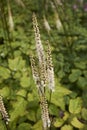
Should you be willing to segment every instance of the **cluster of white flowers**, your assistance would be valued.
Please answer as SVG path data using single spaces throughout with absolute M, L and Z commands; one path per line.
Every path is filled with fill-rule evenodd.
M 38 65 L 36 65 L 36 62 L 33 56 L 31 56 L 31 65 L 33 77 L 37 86 L 40 99 L 40 103 L 41 111 L 43 126 L 44 130 L 48 128 L 48 126 L 49 128 L 51 124 L 49 116 L 48 105 L 45 95 L 45 91 L 47 85 L 49 89 L 53 92 L 54 90 L 54 85 L 55 87 L 54 80 L 54 71 L 52 63 L 52 59 L 50 46 L 49 43 L 47 44 L 48 48 L 47 51 L 47 55 L 45 55 L 44 49 L 41 41 L 39 28 L 38 25 L 37 19 L 35 14 L 33 14 L 33 26 L 35 35 L 36 49 L 37 55 Z

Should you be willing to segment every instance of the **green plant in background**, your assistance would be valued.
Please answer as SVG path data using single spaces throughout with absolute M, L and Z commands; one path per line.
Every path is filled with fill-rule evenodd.
M 46 116 L 50 118 L 51 125 L 50 130 L 58 130 L 56 129 L 64 130 L 86 130 L 87 128 L 87 87 L 86 89 L 87 83 L 87 49 L 86 45 L 87 39 L 87 25 L 86 21 L 87 15 L 83 8 L 83 4 L 85 4 L 85 0 L 82 4 L 77 2 L 76 0 L 72 1 L 68 0 L 67 1 L 49 0 L 46 1 L 42 0 L 33 1 L 23 0 L 23 2 L 20 0 L 11 1 L 9 0 L 7 5 L 7 1 L 1 1 L 0 6 L 2 18 L 5 18 L 7 20 L 3 22 L 0 21 L 0 38 L 1 36 L 0 43 L 0 93 L 3 97 L 3 100 L 9 114 L 10 121 L 6 128 L 4 121 L 2 119 L 2 115 L 0 115 L 0 130 L 8 130 L 6 129 L 13 130 L 42 130 L 41 110 L 44 110 L 42 114 L 46 112 L 43 107 L 44 105 L 39 106 L 41 103 L 44 104 L 49 114 Z M 50 66 L 38 65 L 39 61 L 37 55 L 34 42 L 39 39 L 34 40 L 32 25 L 32 12 L 35 12 L 37 14 L 37 18 L 40 26 L 41 37 L 44 48 L 48 52 L 44 52 L 46 62 Z M 29 56 L 33 53 L 31 57 L 35 65 L 34 70 L 36 77 L 39 73 L 39 79 L 42 85 L 46 81 L 47 85 L 43 90 L 43 92 L 45 88 L 45 96 L 40 97 L 37 90 L 36 85 L 33 81 L 31 71 L 30 61 Z M 43 41 L 49 40 L 50 41 L 54 66 L 55 78 L 55 91 L 51 95 L 51 101 L 50 98 L 50 92 L 48 86 L 50 86 L 49 82 L 51 80 L 50 64 L 51 64 L 49 59 L 50 53 L 50 48 L 48 44 Z M 13 31 L 6 27 L 5 23 L 7 24 L 7 27 L 10 27 L 12 19 L 14 20 L 14 27 Z M 50 74 L 49 80 L 45 80 L 45 76 L 48 76 L 42 73 Z M 73 5 L 78 3 L 78 8 L 73 10 Z M 46 66 L 47 72 L 43 71 Z M 41 53 L 40 51 L 40 55 L 44 55 Z M 2 9 L 4 5 L 4 10 Z M 7 37 L 9 33 L 9 38 Z

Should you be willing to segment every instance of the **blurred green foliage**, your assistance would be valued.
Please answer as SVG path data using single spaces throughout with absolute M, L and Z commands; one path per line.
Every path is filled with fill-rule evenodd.
M 51 129 L 54 130 L 60 129 L 61 130 L 87 130 L 87 22 L 85 22 L 87 18 L 87 12 L 85 12 L 80 4 L 78 10 L 74 10 L 73 7 L 75 0 L 73 1 L 65 0 L 68 2 L 63 2 L 63 9 L 60 5 L 56 5 L 55 1 L 53 0 L 50 3 L 50 0 L 44 2 L 44 0 L 28 0 L 24 0 L 25 8 L 23 8 L 15 3 L 15 1 L 10 1 L 10 4 L 12 11 L 14 22 L 15 27 L 13 32 L 9 33 L 11 42 L 7 41 L 8 39 L 3 32 L 2 23 L 0 20 L 0 37 L 4 37 L 4 43 L 0 42 L 0 95 L 2 95 L 4 99 L 5 105 L 10 117 L 10 121 L 8 125 L 8 130 L 42 130 L 41 113 L 40 113 L 38 93 L 34 82 L 32 76 L 30 64 L 30 60 L 29 55 L 35 51 L 35 45 L 34 34 L 32 24 L 32 12 L 36 12 L 41 33 L 41 37 L 44 48 L 46 47 L 45 40 L 49 40 L 52 48 L 52 52 L 55 74 L 55 80 L 56 84 L 55 91 L 52 95 L 51 99 L 49 102 L 50 96 L 49 90 L 46 94 L 48 100 L 50 117 L 51 119 Z M 54 12 L 51 4 L 55 4 L 56 11 L 62 24 L 63 28 L 59 30 L 56 28 L 55 21 Z M 49 34 L 44 27 L 43 15 L 45 15 L 51 28 Z M 6 126 L 2 120 L 2 116 L 0 114 L 0 130 L 7 130 Z M 5 13 L 7 10 L 7 6 L 5 3 Z M 5 27 L 4 32 L 8 33 Z M 6 15 L 6 19 L 8 16 Z

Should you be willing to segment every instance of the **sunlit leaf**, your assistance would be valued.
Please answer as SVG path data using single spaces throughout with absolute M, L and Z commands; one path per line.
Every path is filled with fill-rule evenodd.
M 20 79 L 22 75 L 22 73 L 18 71 L 19 72 L 14 73 L 14 78 L 16 79 Z
M 73 127 L 70 125 L 65 125 L 61 127 L 61 130 L 73 130 Z
M 60 84 L 59 83 L 57 87 L 55 87 L 55 93 L 54 91 L 52 95 L 56 95 L 60 97 L 60 96 L 64 97 L 62 96 L 68 95 L 72 93 L 69 89 L 65 88 L 66 87 Z
M 82 118 L 86 120 L 87 120 L 87 109 L 85 108 L 83 108 L 82 111 Z
M 65 105 L 64 98 L 63 97 L 59 97 L 56 95 L 52 95 L 51 99 L 51 103 L 52 103 L 64 110 L 65 109 Z
M 79 121 L 76 117 L 74 117 L 71 122 L 72 125 L 77 128 L 83 128 L 84 126 L 84 124 Z
M 8 79 L 10 76 L 10 70 L 4 67 L 0 66 L 0 77 L 4 79 Z
M 63 120 L 65 121 L 69 118 L 70 114 L 68 112 L 64 112 Z
M 75 114 L 82 112 L 81 111 L 82 105 L 82 101 L 80 97 L 75 98 L 77 99 L 71 99 L 69 105 L 69 112 Z
M 32 130 L 42 130 L 42 121 L 41 120 L 37 122 L 32 128 Z
M 17 92 L 17 96 L 18 95 L 25 97 L 26 97 L 27 91 L 25 89 L 21 89 Z
M 0 95 L 4 97 L 6 97 L 10 96 L 11 92 L 10 88 L 6 86 L 7 87 L 2 87 L 4 88 L 0 89 Z
M 51 103 L 55 104 L 57 106 L 62 107 L 60 108 L 64 110 L 65 108 L 65 104 L 64 97 L 62 97 L 71 93 L 71 91 L 61 86 L 60 87 L 56 87 L 55 92 L 52 93 L 51 99 Z
M 25 114 L 27 102 L 21 97 L 17 97 L 17 101 L 11 105 L 13 105 L 13 111 L 11 111 L 10 116 L 10 118 L 11 122 L 18 118 L 19 117 L 23 116 Z
M 20 83 L 22 87 L 26 88 L 30 86 L 30 78 L 26 76 L 24 76 L 20 79 Z
M 56 118 L 54 124 L 55 127 L 61 127 L 62 126 L 64 122 L 63 119 Z
M 14 71 L 18 71 L 18 70 L 22 71 L 22 70 L 25 66 L 25 60 L 21 59 L 23 58 L 19 56 L 20 57 L 17 57 L 13 59 L 9 59 L 8 61 L 9 65 L 8 63 L 10 69 Z

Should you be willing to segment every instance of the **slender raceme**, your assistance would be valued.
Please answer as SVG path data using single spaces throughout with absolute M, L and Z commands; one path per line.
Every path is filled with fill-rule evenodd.
M 31 65 L 33 77 L 35 81 L 38 91 L 38 92 L 40 99 L 40 101 L 41 115 L 43 126 L 43 130 L 48 130 L 48 129 L 51 125 L 51 123 L 49 115 L 48 105 L 45 94 L 46 87 L 48 86 L 48 87 L 51 91 L 52 93 L 54 90 L 54 85 L 55 87 L 54 80 L 54 71 L 52 61 L 52 59 L 50 46 L 48 43 L 47 46 L 48 46 L 47 51 L 47 55 L 45 55 L 44 49 L 41 41 L 39 28 L 38 25 L 37 19 L 35 13 L 33 13 L 33 27 L 35 35 L 35 39 L 36 47 L 37 59 L 36 57 L 38 65 L 36 65 L 36 61 L 34 57 L 32 56 L 30 57 L 31 61 Z
M 1 95 L 0 98 L 0 111 L 2 115 L 3 120 L 6 122 L 7 125 L 9 121 L 9 117 L 5 107 L 4 104 L 2 97 Z

